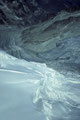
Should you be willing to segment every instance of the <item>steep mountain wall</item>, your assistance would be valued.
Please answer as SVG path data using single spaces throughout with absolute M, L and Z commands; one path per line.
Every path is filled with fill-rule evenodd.
M 72 13 L 64 12 L 59 13 L 56 17 L 46 21 L 37 25 L 33 25 L 33 26 L 22 29 L 19 28 L 14 26 L 15 27 L 11 26 L 0 27 L 0 35 L 1 43 L 0 45 L 1 49 L 5 50 L 6 51 L 10 54 L 19 58 L 21 58 L 29 61 L 44 62 L 51 67 L 54 67 L 54 69 L 61 70 L 61 66 L 63 71 L 63 69 L 66 69 L 67 71 L 70 70 L 77 69 L 75 70 L 79 72 L 79 68 L 76 67 L 79 65 L 79 61 L 76 60 L 79 59 L 79 46 L 78 46 L 80 39 L 80 11 L 76 11 Z M 71 67 L 72 68 L 68 67 L 68 69 L 67 66 L 69 66 L 70 63 Z M 74 64 L 74 65 L 71 64 L 75 63 Z M 75 43 L 76 40 L 76 45 Z
M 80 9 L 80 0 L 53 0 L 10 0 L 12 1 L 8 0 L 0 0 L 0 24 L 16 25 L 19 26 L 31 26 L 31 25 L 40 23 L 49 19 L 52 17 L 53 17 L 59 12 L 62 10 L 65 10 L 71 12 L 71 11 L 75 11 L 76 9 Z

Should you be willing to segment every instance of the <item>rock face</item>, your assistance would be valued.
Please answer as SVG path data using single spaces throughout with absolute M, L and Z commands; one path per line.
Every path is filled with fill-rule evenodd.
M 40 23 L 49 19 L 52 17 L 53 17 L 59 12 L 62 10 L 74 11 L 75 9 L 79 9 L 80 5 L 80 0 L 72 0 L 74 1 L 70 0 L 60 0 L 62 1 L 58 0 L 11 0 L 13 1 L 7 0 L 1 0 L 0 3 L 0 24 L 16 25 L 19 26 L 29 26 L 31 25 Z
M 59 71 L 63 70 L 61 71 L 64 72 L 62 71 L 67 72 L 71 72 L 69 71 L 73 72 L 78 73 L 80 72 L 80 61 L 79 63 L 80 57 L 79 53 L 80 49 L 80 44 L 79 46 L 80 40 L 80 36 L 78 37 L 74 37 L 73 39 L 73 37 L 68 39 L 62 40 L 64 41 L 59 41 L 59 43 L 57 47 L 51 52 L 52 53 L 48 55 L 53 56 L 52 59 L 52 61 L 47 65 L 49 65 L 53 68 L 57 69 Z M 44 56 L 43 54 L 42 58 Z M 46 56 L 50 57 L 47 55 L 46 55 Z
M 37 0 L 37 1 L 42 8 L 50 12 L 55 13 L 56 13 L 62 10 L 67 9 L 74 9 L 80 6 L 80 0 Z
M 28 27 L 24 29 L 20 30 L 19 28 L 14 26 L 15 27 L 2 27 L 2 30 L 0 27 L 0 33 L 1 43 L 0 45 L 1 49 L 5 50 L 6 51 L 12 55 L 18 57 L 18 58 L 22 58 L 28 61 L 43 62 L 43 63 L 45 62 L 48 66 L 53 68 L 59 71 L 74 71 L 79 72 L 79 52 L 80 34 L 80 11 L 75 11 L 77 12 L 70 13 L 66 12 L 62 12 L 59 14 L 54 18 L 45 22 L 41 23 L 37 25 L 33 25 L 32 27 Z M 2 32 L 3 31 L 5 32 Z
M 39 7 L 38 3 L 34 0 L 26 0 L 28 1 L 22 0 L 24 1 L 18 0 L 12 0 L 12 2 L 7 0 L 1 0 L 0 3 L 0 24 L 7 24 L 11 25 L 24 26 L 26 25 L 27 26 L 39 23 L 46 20 L 50 15 L 50 13 L 49 13 L 41 8 L 42 7 Z

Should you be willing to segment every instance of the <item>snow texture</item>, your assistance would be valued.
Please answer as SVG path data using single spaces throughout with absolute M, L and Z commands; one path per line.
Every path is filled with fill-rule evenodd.
M 66 76 L 63 75 L 52 69 L 47 67 L 45 64 L 32 62 L 28 62 L 22 59 L 23 60 L 14 57 L 10 55 L 3 51 L 0 51 L 0 119 L 3 120 L 27 120 L 38 120 L 79 120 L 80 114 L 80 75 L 78 75 L 70 73 Z

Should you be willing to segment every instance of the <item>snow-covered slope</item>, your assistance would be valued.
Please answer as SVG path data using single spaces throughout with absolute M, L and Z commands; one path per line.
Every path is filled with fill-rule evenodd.
M 80 114 L 80 75 L 71 73 L 66 74 L 66 76 L 63 75 L 52 69 L 47 67 L 45 64 L 32 62 L 28 62 L 22 59 L 18 59 L 10 55 L 3 51 L 0 51 L 0 119 L 3 120 L 28 120 L 74 120 L 79 120 Z
M 27 62 L 23 60 L 20 60 L 16 58 L 11 56 L 3 51 L 0 51 L 0 119 L 3 120 L 27 120 L 45 120 L 45 118 L 44 114 L 36 110 L 34 105 L 33 104 L 33 94 L 35 93 L 38 86 L 38 82 L 43 78 L 43 71 L 45 68 L 43 68 L 47 66 L 43 65 L 42 65 L 34 63 Z M 42 72 L 40 72 L 41 70 Z
M 39 87 L 36 92 L 35 97 L 33 102 L 35 103 L 38 108 L 39 109 L 44 112 L 45 115 L 47 120 L 79 120 L 80 116 L 80 75 L 73 75 L 73 73 L 70 73 L 65 76 L 52 69 L 47 68 L 45 72 L 45 79 L 40 81 Z

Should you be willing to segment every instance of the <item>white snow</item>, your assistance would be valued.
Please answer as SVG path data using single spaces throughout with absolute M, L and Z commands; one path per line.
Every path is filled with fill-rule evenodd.
M 16 59 L 18 58 L 13 57 L 9 55 L 3 51 L 0 51 L 0 84 L 0 119 L 3 120 L 45 120 L 45 118 L 44 114 L 36 110 L 35 106 L 33 104 L 33 92 L 34 94 L 37 88 L 37 85 L 42 76 L 38 73 L 40 70 L 40 64 L 39 66 L 35 63 L 25 62 L 27 61 Z M 41 65 L 41 69 L 43 67 L 44 65 Z M 37 73 L 38 66 L 39 68 L 38 72 Z
M 79 80 L 80 76 L 74 77 L 65 76 L 52 69 L 48 68 L 45 64 L 32 62 L 28 62 L 24 60 L 18 59 L 4 52 L 5 51 L 0 51 L 0 120 L 72 120 L 72 115 L 74 118 L 74 120 L 79 120 L 80 102 L 80 92 L 79 88 L 80 84 Z

